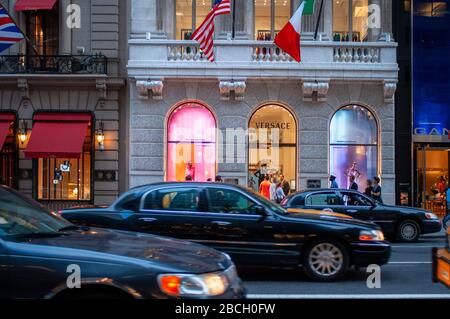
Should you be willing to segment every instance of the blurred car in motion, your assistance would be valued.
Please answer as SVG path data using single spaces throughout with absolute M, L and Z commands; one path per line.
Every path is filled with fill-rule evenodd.
M 186 182 L 188 183 L 160 183 L 142 186 L 129 190 L 107 209 L 75 209 L 62 211 L 62 216 L 76 224 L 88 226 L 110 228 L 156 234 L 189 240 L 207 245 L 229 254 L 238 266 L 263 267 L 303 267 L 309 277 L 318 281 L 333 281 L 343 276 L 352 265 L 363 267 L 372 264 L 384 265 L 388 261 L 390 254 L 390 244 L 384 241 L 384 236 L 379 227 L 375 224 L 325 212 L 290 212 L 260 196 L 238 186 L 221 184 Z
M 441 249 L 435 248 L 433 250 L 433 281 L 437 283 L 439 282 L 447 286 L 450 290 L 450 227 L 448 227 L 446 235 L 446 247 Z
M 442 228 L 442 223 L 438 217 L 431 212 L 422 209 L 402 206 L 394 206 L 382 204 L 363 194 L 357 191 L 342 189 L 315 189 L 302 191 L 291 195 L 287 197 L 282 201 L 281 205 L 287 209 L 299 208 L 324 210 L 330 210 L 336 213 L 340 213 L 345 214 L 357 219 L 373 222 L 379 225 L 386 236 L 391 239 L 406 242 L 415 242 L 419 239 L 421 234 L 440 232 Z
M 146 234 L 75 226 L 55 213 L 51 213 L 37 203 L 9 188 L 0 185 L 0 298 L 38 299 L 49 298 L 64 299 L 181 298 L 243 298 L 245 294 L 241 281 L 229 256 L 207 247 L 193 243 Z M 72 289 L 66 282 L 75 269 L 79 269 L 79 279 L 80 287 Z

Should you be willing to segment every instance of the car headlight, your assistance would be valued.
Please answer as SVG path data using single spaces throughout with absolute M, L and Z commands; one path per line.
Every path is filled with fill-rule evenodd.
M 379 230 L 373 230 L 371 231 L 361 231 L 359 236 L 359 240 L 362 241 L 384 241 L 385 239 L 383 232 Z
M 199 275 L 189 274 L 162 274 L 158 276 L 158 283 L 161 291 L 170 296 L 182 297 L 217 296 L 225 293 L 229 286 L 229 281 L 224 273 L 218 273 L 203 274 Z
M 432 220 L 433 219 L 439 219 L 434 213 L 428 212 L 426 213 L 425 214 L 425 218 L 428 219 Z

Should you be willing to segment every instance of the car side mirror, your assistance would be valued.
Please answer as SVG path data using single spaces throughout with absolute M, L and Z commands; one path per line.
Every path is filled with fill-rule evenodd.
M 255 213 L 263 217 L 269 216 L 268 215 L 268 214 L 266 210 L 263 206 L 258 206 L 260 205 L 254 207 L 254 209 Z

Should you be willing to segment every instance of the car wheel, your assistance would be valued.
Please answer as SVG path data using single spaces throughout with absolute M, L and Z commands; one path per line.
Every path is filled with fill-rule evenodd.
M 420 227 L 418 223 L 412 220 L 403 220 L 398 227 L 397 236 L 398 239 L 403 242 L 417 242 L 420 236 Z
M 345 247 L 337 241 L 333 240 L 321 240 L 315 242 L 309 246 L 305 253 L 303 263 L 304 269 L 308 277 L 315 281 L 320 281 L 325 282 L 334 281 L 343 276 L 347 272 L 349 265 L 349 260 L 348 253 Z

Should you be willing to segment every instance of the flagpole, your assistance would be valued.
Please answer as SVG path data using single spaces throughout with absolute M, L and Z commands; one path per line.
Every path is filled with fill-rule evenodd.
M 232 13 L 232 38 L 234 41 L 235 37 L 235 21 L 236 17 L 235 4 L 236 2 L 237 1 L 233 0 L 232 7 L 233 12 Z
M 22 30 L 19 25 L 14 19 L 9 12 L 7 8 L 2 5 L 1 6 L 6 12 L 9 17 L 13 22 L 17 28 L 21 33 L 26 41 L 32 48 L 37 56 L 40 57 L 40 55 L 37 49 L 34 44 L 33 45 L 31 41 L 29 38 Z
M 317 21 L 316 27 L 315 29 L 314 40 L 317 40 L 318 30 L 319 32 L 319 26 L 321 19 L 323 8 L 323 6 L 324 0 L 322 0 L 321 3 L 318 16 Z

